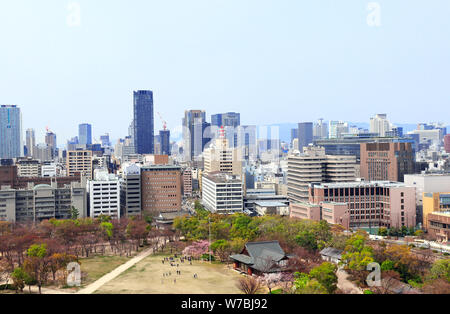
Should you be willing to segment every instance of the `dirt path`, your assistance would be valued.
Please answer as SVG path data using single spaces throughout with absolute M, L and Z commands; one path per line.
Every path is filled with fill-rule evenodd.
M 107 274 L 103 276 L 96 281 L 84 288 L 78 291 L 77 294 L 92 294 L 101 287 L 121 274 L 139 262 L 153 253 L 153 248 L 148 248 L 127 262 L 123 264 Z
M 363 294 L 363 291 L 355 284 L 349 280 L 347 279 L 348 275 L 344 270 L 340 269 L 336 272 L 336 274 L 338 278 L 338 282 L 337 287 L 342 290 L 349 294 Z

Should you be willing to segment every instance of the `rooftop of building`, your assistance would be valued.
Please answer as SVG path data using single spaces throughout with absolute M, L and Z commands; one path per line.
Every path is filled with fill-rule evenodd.
M 295 201 L 296 202 L 291 202 L 291 205 L 301 205 L 311 207 L 320 207 L 320 205 L 319 204 L 315 204 L 307 202 Z
M 450 177 L 450 173 L 446 172 L 422 172 L 424 173 L 416 174 L 405 174 L 405 178 L 406 176 L 415 177 Z
M 203 174 L 203 177 L 208 179 L 216 183 L 242 183 L 242 181 L 239 176 L 221 172 L 209 172 L 211 173 Z
M 160 170 L 181 170 L 181 168 L 180 166 L 172 165 L 146 165 L 141 167 L 141 171 L 145 171 Z
M 284 203 L 275 201 L 258 201 L 254 203 L 258 206 L 265 207 L 286 207 L 289 206 Z
M 450 217 L 450 211 L 435 211 L 430 214 L 432 214 L 441 216 Z
M 316 188 L 336 188 L 357 187 L 406 187 L 405 183 L 401 182 L 387 181 L 355 181 L 353 182 L 346 182 L 326 183 L 314 184 L 315 189 Z
M 260 188 L 262 189 L 246 189 L 247 195 L 256 194 L 275 195 L 276 193 L 275 189 Z

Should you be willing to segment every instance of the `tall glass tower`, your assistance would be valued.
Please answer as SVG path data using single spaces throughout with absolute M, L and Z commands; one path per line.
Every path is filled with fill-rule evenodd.
M 170 130 L 160 130 L 159 132 L 161 144 L 161 154 L 164 155 L 171 155 L 170 146 Z
M 23 157 L 24 148 L 22 142 L 22 120 L 20 108 L 15 105 L 1 105 L 0 110 L 0 158 L 5 159 Z
M 32 128 L 26 130 L 26 138 L 27 156 L 28 156 L 32 157 L 34 154 L 34 149 L 36 145 L 35 137 L 35 133 L 34 129 L 30 129 Z
M 134 143 L 137 154 L 154 154 L 154 117 L 153 96 L 153 92 L 149 90 L 139 90 L 134 92 L 134 139 Z
M 79 125 L 79 134 L 78 138 L 79 140 L 79 144 L 84 145 L 88 145 L 92 144 L 92 128 L 91 124 L 84 123 Z

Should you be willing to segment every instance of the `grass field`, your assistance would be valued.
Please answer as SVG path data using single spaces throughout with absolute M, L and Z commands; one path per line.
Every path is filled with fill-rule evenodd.
M 82 279 L 82 286 L 86 286 L 95 281 L 116 268 L 131 259 L 123 256 L 95 256 L 92 257 L 80 259 L 82 273 L 86 273 L 87 277 Z
M 181 275 L 176 275 L 177 267 L 171 267 L 169 262 L 162 263 L 163 255 L 153 255 L 148 257 L 129 269 L 118 277 L 106 284 L 94 293 L 107 294 L 111 293 L 118 294 L 216 294 L 241 293 L 236 284 L 241 275 L 221 264 L 198 261 L 193 261 L 191 266 L 188 261 L 183 263 L 178 262 Z M 169 277 L 164 277 L 163 273 L 171 273 Z M 199 276 L 196 280 L 193 275 L 196 273 Z

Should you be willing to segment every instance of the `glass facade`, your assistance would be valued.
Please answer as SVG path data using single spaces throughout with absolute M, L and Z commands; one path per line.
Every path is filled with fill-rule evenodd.
M 2 105 L 0 108 L 0 158 L 2 159 L 22 157 L 24 149 L 22 142 L 22 125 L 20 108 L 15 105 Z
M 79 138 L 79 144 L 84 145 L 88 145 L 92 144 L 92 126 L 89 124 L 80 124 L 79 127 L 79 135 L 78 140 Z
M 134 92 L 134 143 L 137 154 L 154 154 L 154 117 L 153 96 L 153 92 L 149 90 L 140 90 Z

